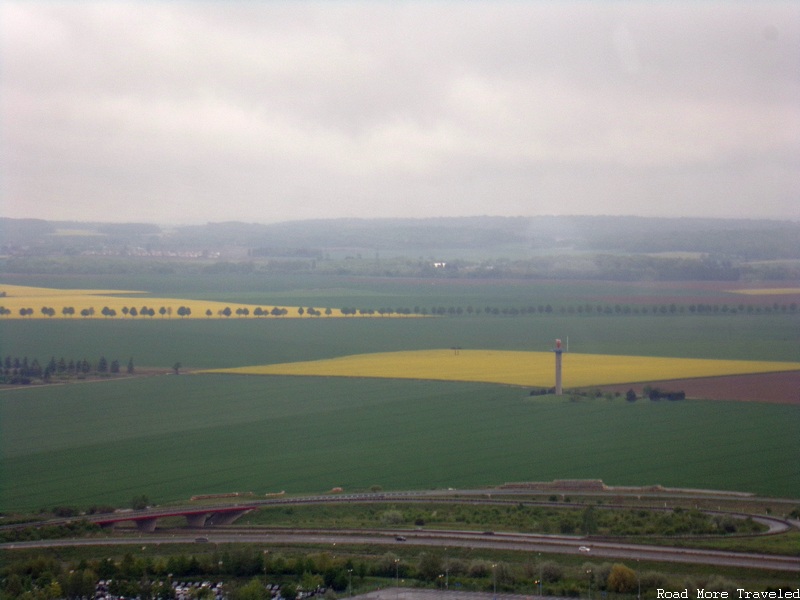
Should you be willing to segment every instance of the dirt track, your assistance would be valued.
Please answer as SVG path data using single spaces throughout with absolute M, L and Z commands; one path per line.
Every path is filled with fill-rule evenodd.
M 641 395 L 643 386 L 657 387 L 664 391 L 684 391 L 688 398 L 718 400 L 751 401 L 800 405 L 800 371 L 784 372 L 674 380 L 607 386 L 602 387 L 603 390 L 619 392 L 623 394 L 632 388 L 637 394 Z

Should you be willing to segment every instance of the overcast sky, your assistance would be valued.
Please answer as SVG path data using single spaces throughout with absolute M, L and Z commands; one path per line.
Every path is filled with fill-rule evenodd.
M 417 217 L 463 215 L 617 214 L 651 216 L 761 217 L 800 220 L 800 2 L 664 1 L 617 2 L 465 1 L 221 1 L 57 2 L 2 0 L 0 12 L 0 216 L 66 220 L 141 221 L 165 224 L 232 220 L 267 222 L 330 217 Z

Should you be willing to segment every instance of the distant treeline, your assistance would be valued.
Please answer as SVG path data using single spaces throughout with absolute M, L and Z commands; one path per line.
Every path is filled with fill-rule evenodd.
M 793 281 L 800 279 L 800 260 L 747 262 L 723 257 L 675 257 L 667 256 L 590 254 L 578 255 L 571 253 L 514 260 L 493 258 L 474 260 L 448 257 L 444 252 L 440 260 L 399 257 L 382 259 L 350 257 L 346 258 L 252 257 L 245 261 L 148 258 L 119 255 L 40 256 L 14 255 L 0 260 L 0 274 L 84 275 L 239 275 L 302 274 L 371 277 L 408 277 L 434 279 L 491 279 L 645 281 Z
M 618 391 L 604 391 L 599 388 L 587 389 L 573 389 L 569 391 L 570 401 L 577 401 L 583 398 L 589 399 L 602 398 L 609 400 L 622 397 L 622 393 Z M 686 396 L 685 392 L 681 390 L 677 391 L 669 391 L 651 387 L 650 385 L 645 385 L 643 389 L 641 397 L 654 401 L 665 399 L 672 401 L 685 400 Z M 555 387 L 548 388 L 535 388 L 529 391 L 530 396 L 538 396 L 551 394 L 555 394 Z M 638 401 L 639 397 L 633 388 L 629 388 L 625 395 L 625 399 L 629 402 L 633 402 Z
M 323 259 L 323 251 L 318 248 L 295 248 L 273 247 L 261 247 L 248 250 L 248 255 L 252 257 L 289 257 L 302 258 Z
M 17 357 L 7 355 L 3 361 L 1 370 L 0 383 L 14 385 L 27 385 L 40 382 L 49 383 L 56 380 L 82 379 L 92 375 L 99 376 L 121 374 L 121 368 L 120 360 L 115 359 L 109 362 L 103 355 L 94 363 L 89 362 L 86 358 L 66 360 L 63 356 L 57 360 L 53 356 L 43 365 L 37 358 Z M 130 358 L 125 367 L 125 373 L 133 374 L 135 370 L 133 358 Z
M 382 307 L 377 309 L 369 308 L 341 307 L 341 312 L 345 315 L 371 316 L 376 314 L 382 316 L 400 315 L 447 316 L 451 317 L 480 315 L 495 316 L 567 315 L 606 316 L 686 315 L 749 314 L 797 313 L 798 309 L 798 302 L 784 303 L 773 302 L 761 304 L 746 304 L 742 303 L 737 305 L 697 303 L 687 304 L 613 304 L 588 303 L 563 305 L 543 304 L 514 307 L 501 307 L 488 305 L 483 307 L 464 306 L 402 307 Z
M 664 399 L 672 401 L 683 400 L 687 397 L 683 390 L 675 391 L 662 390 L 656 387 L 654 388 L 648 385 L 643 388 L 643 396 L 655 401 Z
M 497 316 L 508 317 L 542 315 L 615 316 L 651 316 L 733 315 L 740 314 L 753 315 L 797 313 L 799 303 L 793 302 L 752 303 L 733 305 L 716 303 L 668 304 L 620 304 L 586 303 L 562 305 L 543 304 L 512 307 L 487 305 L 483 307 L 466 306 L 398 307 L 340 307 L 341 313 L 346 316 L 445 316 L 449 317 L 470 316 Z M 235 309 L 226 306 L 215 313 L 210 309 L 204 312 L 205 317 L 251 317 L 281 317 L 290 313 L 286 307 L 263 308 L 258 306 L 252 310 L 240 306 Z M 155 317 L 156 309 L 144 307 L 140 310 L 125 307 L 121 309 L 123 318 L 140 316 Z M 97 313 L 93 307 L 82 308 L 77 314 L 73 307 L 65 306 L 60 311 L 64 317 L 73 317 L 78 314 L 83 317 L 94 317 Z M 330 316 L 333 312 L 331 308 L 297 307 L 297 315 Z M 171 318 L 174 313 L 181 317 L 191 316 L 191 308 L 182 306 L 175 311 L 170 308 L 161 307 L 157 312 L 163 317 Z M 105 307 L 98 313 L 108 318 L 120 317 L 116 310 Z M 31 317 L 36 311 L 32 308 L 25 307 L 17 310 L 20 317 Z M 40 309 L 41 314 L 51 317 L 56 315 L 55 309 L 45 306 Z M 13 311 L 0 305 L 0 317 L 11 315 Z
M 533 249 L 571 247 L 581 250 L 641 253 L 666 252 L 693 252 L 734 256 L 747 260 L 773 260 L 800 257 L 800 224 L 794 221 L 696 218 L 655 218 L 612 216 L 552 216 L 512 217 L 481 216 L 414 219 L 316 219 L 267 224 L 231 222 L 176 227 L 165 230 L 155 225 L 138 223 L 116 224 L 89 222 L 60 222 L 35 219 L 0 219 L 0 237 L 8 246 L 27 245 L 31 250 L 62 247 L 83 248 L 110 248 L 115 246 L 137 244 L 146 249 L 187 249 L 193 247 L 241 247 L 269 250 L 303 249 L 304 253 L 320 248 L 359 248 L 418 252 L 451 248 L 492 249 L 517 245 Z M 58 230 L 81 232 L 85 235 L 55 236 Z
M 370 276 L 463 277 L 509 277 L 563 279 L 589 278 L 611 280 L 790 280 L 800 278 L 800 222 L 770 220 L 676 219 L 588 216 L 556 217 L 473 217 L 422 219 L 351 219 L 313 220 L 268 224 L 227 222 L 165 229 L 146 224 L 109 224 L 0 218 L 0 254 L 8 257 L 0 262 L 0 272 L 49 274 L 76 273 L 181 273 L 233 273 L 306 272 Z M 433 263 L 447 263 L 447 268 L 434 268 Z M 53 235 L 66 230 L 70 235 Z

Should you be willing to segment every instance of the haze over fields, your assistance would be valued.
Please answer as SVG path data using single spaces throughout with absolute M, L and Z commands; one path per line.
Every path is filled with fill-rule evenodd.
M 176 224 L 235 220 L 262 223 L 332 217 L 530 216 L 583 214 L 800 219 L 798 160 L 800 151 L 800 3 L 788 2 L 474 2 L 54 2 L 9 0 L 0 4 L 0 217 Z

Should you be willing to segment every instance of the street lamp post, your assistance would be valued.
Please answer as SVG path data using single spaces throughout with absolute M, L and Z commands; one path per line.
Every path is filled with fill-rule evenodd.
M 539 576 L 538 584 L 539 588 L 539 595 L 542 596 L 543 570 L 541 559 L 541 553 L 538 553 L 539 571 L 540 571 Z
M 591 600 L 592 596 L 592 571 L 591 569 L 587 569 L 586 574 L 587 572 L 588 580 L 588 585 L 589 599 Z
M 449 549 L 445 548 L 445 589 L 449 590 L 449 569 L 448 550 Z
M 394 560 L 396 572 L 396 582 L 395 587 L 398 588 L 399 586 L 399 564 L 400 560 L 401 559 L 398 558 L 394 559 Z
M 496 600 L 496 568 L 497 564 L 493 562 L 492 566 L 493 576 L 493 596 Z
M 641 600 L 641 587 L 640 574 L 640 570 L 639 559 L 637 559 L 637 569 L 636 573 L 637 577 L 637 583 L 638 589 L 637 596 L 637 600 Z
M 353 593 L 352 586 L 352 569 L 348 569 L 348 582 L 349 580 L 348 586 L 349 590 L 349 594 L 352 598 Z

